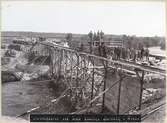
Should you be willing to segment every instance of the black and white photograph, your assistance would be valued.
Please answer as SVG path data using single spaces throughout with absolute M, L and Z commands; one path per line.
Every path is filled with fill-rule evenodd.
M 141 122 L 165 122 L 166 92 L 166 39 L 165 35 L 166 31 L 165 14 L 165 0 L 143 1 L 118 1 L 114 0 L 108 1 L 96 0 L 84 1 L 69 1 L 51 0 L 35 1 L 22 1 L 2 0 L 1 3 L 1 94 L 1 120 L 7 120 L 31 122 L 71 121 L 76 122 L 76 121 L 89 122 L 95 121 L 128 122 L 140 121 Z M 73 119 L 69 116 L 80 116 Z M 61 116 L 60 120 L 58 115 Z

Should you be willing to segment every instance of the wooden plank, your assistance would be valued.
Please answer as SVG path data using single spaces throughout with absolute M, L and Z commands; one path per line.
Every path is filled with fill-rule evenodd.
M 107 77 L 108 71 L 107 70 L 108 62 L 107 62 L 103 64 L 106 64 L 105 73 L 104 72 L 104 77 L 103 82 L 104 80 L 103 91 L 107 90 L 106 89 L 106 87 Z M 105 102 L 105 98 L 106 94 L 105 96 L 106 93 L 103 94 L 102 107 L 102 113 L 104 110 Z
M 136 71 L 136 73 L 140 81 L 140 92 L 139 105 L 139 109 L 141 109 L 142 99 L 143 92 L 144 78 L 144 71 L 142 71 L 142 75 L 141 78 L 138 72 L 139 71 Z
M 119 115 L 120 105 L 121 92 L 122 79 L 122 77 L 120 81 L 119 80 L 119 84 L 118 87 L 119 85 L 118 90 L 118 97 L 117 110 L 117 115 Z

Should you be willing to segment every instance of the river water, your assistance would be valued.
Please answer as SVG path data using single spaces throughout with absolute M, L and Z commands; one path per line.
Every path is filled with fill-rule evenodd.
M 13 82 L 8 82 L 10 83 L 6 83 L 2 84 L 2 115 L 10 116 L 14 116 L 14 117 L 23 113 L 27 111 L 40 105 L 45 105 L 51 100 L 55 98 L 56 98 L 54 87 L 52 87 L 51 82 Z
M 165 56 L 165 50 L 160 49 L 160 47 L 150 47 L 149 50 L 150 54 L 154 55 Z

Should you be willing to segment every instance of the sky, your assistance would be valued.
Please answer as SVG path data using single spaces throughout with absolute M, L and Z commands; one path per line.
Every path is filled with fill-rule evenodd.
M 90 30 L 95 31 L 102 30 L 106 34 L 121 34 L 141 36 L 165 36 L 165 2 L 138 2 L 104 1 L 93 1 L 85 1 L 80 2 L 72 1 L 2 1 L 1 10 L 1 31 L 26 31 L 41 32 L 70 33 L 68 32 L 75 33 L 80 33 L 87 34 Z

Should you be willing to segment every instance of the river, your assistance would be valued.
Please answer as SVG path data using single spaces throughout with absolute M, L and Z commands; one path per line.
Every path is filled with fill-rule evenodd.
M 154 55 L 165 56 L 166 52 L 165 54 L 166 51 L 159 48 L 161 47 L 150 47 L 149 50 L 150 54 Z
M 56 98 L 54 87 L 51 85 L 54 83 L 48 82 L 10 82 L 2 84 L 2 115 L 8 116 L 12 116 L 14 117 L 23 113 L 27 111 L 40 105 L 45 105 L 49 103 L 49 101 Z

